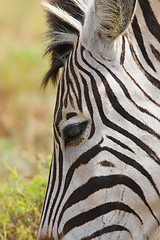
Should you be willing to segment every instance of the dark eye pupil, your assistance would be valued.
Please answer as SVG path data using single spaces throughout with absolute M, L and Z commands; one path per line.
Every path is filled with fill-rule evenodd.
M 67 134 L 68 132 L 68 137 L 71 138 L 75 137 L 76 136 L 80 133 L 81 129 L 82 128 L 78 125 L 79 126 L 74 126 L 69 129 L 68 128 Z
M 76 124 L 73 124 L 65 128 L 63 132 L 64 136 L 65 146 L 70 142 L 78 138 L 84 131 L 87 125 L 87 121 L 84 122 Z

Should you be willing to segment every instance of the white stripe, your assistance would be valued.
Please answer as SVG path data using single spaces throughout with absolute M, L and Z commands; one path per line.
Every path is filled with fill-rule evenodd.
M 76 3 L 77 6 L 84 12 L 86 12 L 86 8 L 88 3 L 88 0 L 72 0 L 72 2 Z
M 41 3 L 44 8 L 51 13 L 52 13 L 57 16 L 57 17 L 63 21 L 67 22 L 69 24 L 75 28 L 79 31 L 80 31 L 82 26 L 80 22 L 74 18 L 69 14 L 65 11 L 57 6 L 54 6 L 48 3 L 49 2 L 42 1 Z

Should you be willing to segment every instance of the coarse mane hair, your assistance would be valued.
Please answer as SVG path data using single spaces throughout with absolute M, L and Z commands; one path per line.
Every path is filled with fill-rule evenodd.
M 82 26 L 84 22 L 85 11 L 88 0 L 50 0 L 47 2 L 42 2 L 42 6 L 43 5 L 47 13 L 47 20 L 49 28 L 48 32 L 46 33 L 47 39 L 49 42 L 44 55 L 49 55 L 51 59 L 51 66 L 44 78 L 42 84 L 45 88 L 51 78 L 53 84 L 56 83 L 58 73 L 60 68 L 63 67 L 65 62 L 73 48 L 74 43 L 75 39 L 79 34 Z

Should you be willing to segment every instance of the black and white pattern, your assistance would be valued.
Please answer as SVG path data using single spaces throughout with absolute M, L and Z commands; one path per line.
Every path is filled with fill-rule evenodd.
M 50 78 L 55 83 L 60 68 L 64 67 L 58 84 L 57 97 L 54 115 L 54 149 L 47 188 L 40 223 L 38 240 L 87 240 L 91 239 L 100 240 L 156 240 L 160 231 L 160 43 L 160 14 L 160 0 L 52 0 L 43 3 L 48 15 L 49 30 L 47 34 L 49 43 L 46 53 L 51 56 L 51 66 L 42 84 L 46 86 Z

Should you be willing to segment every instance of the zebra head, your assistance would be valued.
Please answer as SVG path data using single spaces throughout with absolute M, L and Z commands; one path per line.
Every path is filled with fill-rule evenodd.
M 63 71 L 58 84 L 57 97 L 54 115 L 54 150 L 50 170 L 48 183 L 39 228 L 38 240 L 81 240 L 97 239 L 109 240 L 151 240 L 156 239 L 160 229 L 160 137 L 160 81 L 158 77 L 160 73 L 160 48 L 159 44 L 160 38 L 159 18 L 160 0 L 153 0 L 50 0 L 50 3 L 42 2 L 47 11 L 50 30 L 48 34 L 50 42 L 47 51 L 51 56 L 52 62 L 51 67 L 44 80 L 43 85 L 47 84 L 51 77 L 54 83 L 59 70 L 63 66 Z

